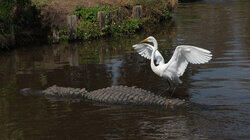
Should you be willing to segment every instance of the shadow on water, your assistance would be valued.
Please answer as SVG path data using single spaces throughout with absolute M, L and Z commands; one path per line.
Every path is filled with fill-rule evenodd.
M 250 10 L 249 1 L 243 0 L 218 1 L 206 0 L 190 3 L 180 4 L 174 16 L 175 23 L 169 29 L 164 25 L 152 31 L 133 36 L 120 38 L 113 38 L 74 44 L 66 44 L 18 49 L 12 52 L 0 55 L 0 137 L 4 139 L 38 139 L 88 138 L 92 139 L 103 138 L 132 139 L 160 139 L 173 138 L 186 139 L 219 138 L 223 139 L 228 138 L 249 138 L 250 110 L 249 86 L 250 78 L 249 71 L 250 53 L 249 14 Z M 190 110 L 182 109 L 173 111 L 150 107 L 124 106 L 99 104 L 89 101 L 74 103 L 58 101 L 52 102 L 40 97 L 24 97 L 18 94 L 18 89 L 30 87 L 36 89 L 44 89 L 55 84 L 59 86 L 74 87 L 85 87 L 89 91 L 113 85 L 119 85 L 136 86 L 159 94 L 166 89 L 167 84 L 153 73 L 150 68 L 149 62 L 134 52 L 131 46 L 150 35 L 155 36 L 159 42 L 159 49 L 167 61 L 171 57 L 176 45 L 188 44 L 202 47 L 212 51 L 213 59 L 209 64 L 201 65 L 190 65 L 181 79 L 184 83 L 175 90 L 175 96 L 183 96 L 198 104 L 196 109 Z M 205 104 L 206 108 L 198 108 L 199 104 Z

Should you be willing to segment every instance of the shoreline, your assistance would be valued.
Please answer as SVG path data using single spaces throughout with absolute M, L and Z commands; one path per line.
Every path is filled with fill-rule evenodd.
M 1 17 L 6 23 L 1 24 L 1 33 L 0 35 L 1 39 L 0 50 L 6 50 L 36 42 L 56 44 L 66 40 L 70 42 L 75 41 L 83 41 L 116 36 L 120 36 L 134 34 L 139 31 L 143 31 L 144 29 L 166 21 L 171 21 L 171 14 L 178 4 L 178 0 L 161 0 L 163 1 L 151 0 L 146 2 L 142 0 L 127 0 L 124 4 L 119 0 L 108 0 L 104 3 L 97 1 L 86 0 L 90 3 L 84 2 L 81 6 L 73 7 L 79 3 L 74 3 L 68 6 L 65 11 L 62 11 L 63 5 L 67 5 L 67 1 L 59 0 L 44 1 L 36 0 L 26 0 L 27 3 L 21 3 L 16 2 L 15 5 L 11 5 L 8 12 L 7 10 Z M 5 6 L 11 4 L 7 2 L 3 2 Z M 57 4 L 54 2 L 62 2 Z M 55 9 L 56 5 L 59 8 Z

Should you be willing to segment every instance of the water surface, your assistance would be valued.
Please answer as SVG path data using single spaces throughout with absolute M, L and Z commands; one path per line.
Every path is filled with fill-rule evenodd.
M 149 32 L 128 37 L 105 39 L 96 41 L 72 44 L 33 46 L 29 48 L 19 49 L 0 55 L 0 139 L 18 138 L 31 139 L 42 139 L 85 138 L 94 139 L 98 138 L 115 139 L 157 139 L 176 138 L 180 139 L 207 138 L 250 138 L 250 47 L 250 2 L 246 0 L 205 0 L 197 2 L 180 4 L 174 16 L 175 23 L 168 25 L 163 25 Z M 53 102 L 40 97 L 25 97 L 18 94 L 19 89 L 30 87 L 36 89 L 44 89 L 55 84 L 59 86 L 74 87 L 84 87 L 89 91 L 114 85 L 136 86 L 168 97 L 168 92 L 164 92 L 168 84 L 154 74 L 150 69 L 149 62 L 134 52 L 131 46 L 150 35 L 154 35 L 159 42 L 159 50 L 167 60 L 171 57 L 176 46 L 182 44 L 187 44 L 201 47 L 212 51 L 214 57 L 210 63 L 202 65 L 189 65 L 185 73 L 181 78 L 183 82 L 176 90 L 173 96 L 177 97 L 186 98 L 195 103 L 202 104 L 213 107 L 213 109 L 196 110 L 190 111 L 185 110 L 171 111 L 149 107 L 124 106 L 99 104 L 88 101 L 73 103 L 61 101 Z

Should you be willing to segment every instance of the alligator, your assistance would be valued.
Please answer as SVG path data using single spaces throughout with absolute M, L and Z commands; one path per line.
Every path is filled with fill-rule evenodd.
M 139 88 L 135 87 L 119 86 L 114 86 L 96 90 L 89 92 L 84 88 L 59 87 L 55 85 L 43 90 L 34 90 L 30 88 L 20 89 L 20 93 L 24 95 L 42 95 L 46 97 L 47 98 L 55 100 L 61 99 L 74 100 L 82 100 L 84 99 L 91 100 L 102 103 L 111 104 L 116 104 L 137 105 L 151 105 L 160 106 L 166 108 L 171 108 L 186 107 L 191 104 L 190 103 L 190 102 L 183 100 L 175 98 L 176 99 L 171 99 L 161 96 L 155 94 L 149 91 Z

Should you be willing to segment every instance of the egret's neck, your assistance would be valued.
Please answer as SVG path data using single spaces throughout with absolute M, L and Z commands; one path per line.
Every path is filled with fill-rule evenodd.
M 152 44 L 153 43 L 155 49 L 157 50 L 158 48 L 158 44 L 156 40 L 153 40 Z
M 158 44 L 156 40 L 154 39 L 152 42 L 154 46 L 153 49 L 151 57 L 151 68 L 153 71 L 156 70 L 156 67 L 154 63 L 155 55 L 155 53 L 158 48 Z

